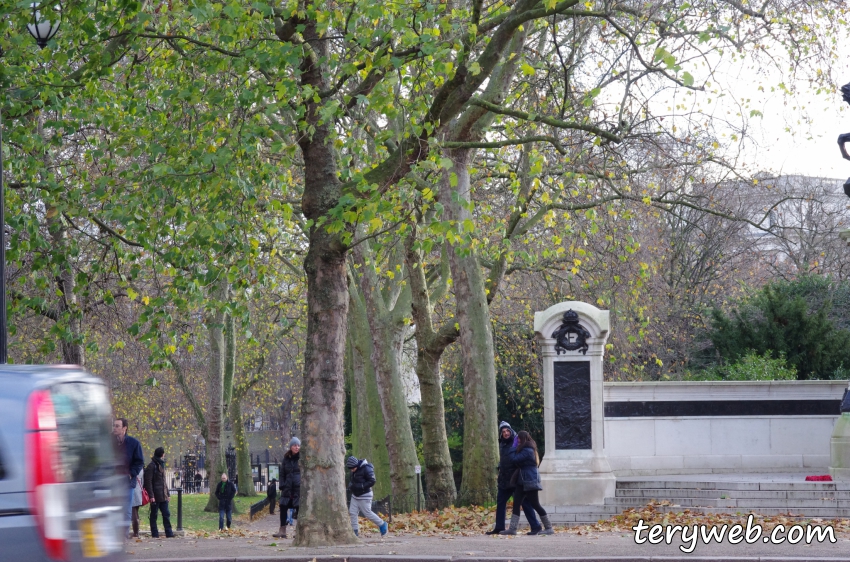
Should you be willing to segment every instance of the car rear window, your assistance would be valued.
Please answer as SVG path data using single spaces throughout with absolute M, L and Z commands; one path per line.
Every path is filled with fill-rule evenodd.
M 77 482 L 101 479 L 115 474 L 116 462 L 115 448 L 111 434 L 111 410 L 106 390 L 104 385 L 81 382 L 70 382 L 54 385 L 51 389 L 51 396 L 55 411 L 59 436 L 60 464 L 64 482 Z

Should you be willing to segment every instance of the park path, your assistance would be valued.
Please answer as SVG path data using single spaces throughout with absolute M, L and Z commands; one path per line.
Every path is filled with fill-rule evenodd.
M 676 545 L 636 545 L 631 534 L 619 532 L 599 532 L 580 535 L 562 532 L 550 537 L 490 537 L 478 534 L 470 537 L 454 535 L 435 536 L 397 535 L 390 533 L 384 540 L 375 532 L 366 532 L 361 545 L 307 549 L 292 547 L 292 539 L 281 540 L 270 537 L 279 525 L 278 514 L 235 526 L 232 533 L 223 535 L 191 536 L 171 540 L 146 538 L 128 543 L 126 550 L 129 560 L 153 561 L 202 560 L 206 562 L 259 562 L 267 560 L 297 560 L 322 562 L 332 560 L 390 560 L 424 562 L 445 562 L 449 560 L 467 560 L 471 562 L 544 559 L 555 560 L 631 560 L 647 562 L 653 560 L 701 560 L 719 562 L 733 559 L 766 562 L 819 559 L 850 560 L 850 537 L 839 535 L 836 544 L 818 543 L 810 545 L 724 544 L 699 545 L 692 554 L 683 554 Z

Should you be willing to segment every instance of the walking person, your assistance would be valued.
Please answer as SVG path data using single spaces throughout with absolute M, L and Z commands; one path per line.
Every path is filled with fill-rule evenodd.
M 145 470 L 144 487 L 150 499 L 150 511 L 149 520 L 152 538 L 159 538 L 157 523 L 157 512 L 161 513 L 166 538 L 173 538 L 174 534 L 171 526 L 169 505 L 170 495 L 166 481 L 164 451 L 164 447 L 159 447 L 155 450 L 153 458 Z
M 226 473 L 222 473 L 220 483 L 216 486 L 215 495 L 219 503 L 219 531 L 229 530 L 232 522 L 232 503 L 237 491 L 233 483 L 228 481 L 228 477 Z
M 144 470 L 143 470 L 136 476 L 136 486 L 132 490 L 131 513 L 132 538 L 139 538 L 139 526 L 140 522 L 139 515 L 139 510 L 143 502 L 142 494 Z
M 499 450 L 500 458 L 497 481 L 496 522 L 494 528 L 484 534 L 491 535 L 498 534 L 505 529 L 507 501 L 514 497 L 515 485 L 511 481 L 514 470 L 508 458 L 508 452 L 518 444 L 516 434 L 508 422 L 502 421 L 499 427 Z M 537 535 L 543 528 L 538 521 L 533 509 L 527 498 L 522 503 L 522 508 L 529 523 L 530 529 L 529 535 Z
M 543 489 L 540 484 L 538 468 L 540 460 L 536 444 L 527 431 L 520 431 L 517 435 L 517 446 L 508 451 L 508 458 L 517 476 L 512 515 L 509 529 L 500 532 L 501 535 L 516 535 L 519 522 L 520 506 L 527 499 L 534 510 L 539 515 L 544 528 L 538 535 L 554 535 L 552 525 L 544 508 L 539 503 L 539 491 Z
M 121 471 L 127 478 L 128 491 L 125 516 L 125 521 L 128 526 L 132 525 L 134 530 L 133 535 L 138 537 L 138 509 L 133 509 L 135 502 L 136 492 L 138 488 L 138 505 L 141 506 L 140 475 L 144 468 L 144 459 L 142 447 L 139 441 L 127 434 L 129 425 L 127 418 L 116 418 L 113 423 L 113 434 L 116 438 L 119 450 L 123 454 L 122 458 L 123 462 Z
M 267 492 L 267 500 L 269 504 L 270 514 L 273 515 L 275 511 L 275 506 L 277 502 L 277 479 L 272 478 L 268 485 Z
M 371 507 L 373 496 L 372 488 L 376 482 L 373 466 L 365 459 L 361 460 L 351 455 L 346 461 L 346 466 L 351 472 L 349 487 L 351 494 L 349 511 L 353 533 L 359 537 L 359 526 L 358 517 L 361 513 L 378 527 L 382 537 L 388 533 L 388 525 L 379 516 L 372 512 Z
M 301 473 L 299 462 L 301 441 L 296 437 L 292 437 L 289 444 L 289 449 L 285 454 L 281 463 L 280 497 L 279 503 L 280 511 L 280 527 L 278 533 L 271 536 L 281 538 L 287 538 L 287 511 L 293 509 L 292 519 L 293 523 L 297 523 L 298 509 L 300 505 L 300 495 Z

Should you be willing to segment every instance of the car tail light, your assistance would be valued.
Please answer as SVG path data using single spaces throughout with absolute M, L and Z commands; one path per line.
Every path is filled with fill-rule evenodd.
M 59 462 L 58 435 L 54 406 L 49 390 L 37 390 L 30 395 L 26 415 L 27 431 L 26 436 L 27 458 L 32 464 L 32 468 L 28 473 L 29 503 L 34 515 L 48 556 L 54 559 L 67 560 L 66 542 L 68 513 L 67 494 L 62 482 Z

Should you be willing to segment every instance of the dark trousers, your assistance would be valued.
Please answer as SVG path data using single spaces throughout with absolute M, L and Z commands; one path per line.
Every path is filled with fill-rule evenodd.
M 165 537 L 174 537 L 170 520 L 169 501 L 164 502 L 150 502 L 150 513 L 149 520 L 152 537 L 158 537 L 159 535 L 157 524 L 157 511 L 161 512 L 165 531 Z
M 496 525 L 495 529 L 500 531 L 505 529 L 506 508 L 508 500 L 514 497 L 514 513 L 518 513 L 518 509 L 520 504 L 533 531 L 542 528 L 535 515 L 531 505 L 524 503 L 521 498 L 518 503 L 516 496 L 514 496 L 514 489 L 505 489 L 499 488 L 497 495 L 496 518 Z
M 527 491 L 523 491 L 521 486 L 517 486 L 514 496 L 513 515 L 519 515 L 519 503 L 520 501 L 528 519 L 530 510 L 526 508 L 526 504 L 527 504 L 542 517 L 547 516 L 546 512 L 539 502 L 539 490 Z
M 268 498 L 269 501 L 269 505 L 270 513 L 271 514 L 273 515 L 275 511 L 275 507 L 276 503 L 275 498 L 274 498 L 270 496 Z
M 229 529 L 231 525 L 232 515 L 232 503 L 225 508 L 219 507 L 219 530 L 223 530 L 225 527 L 225 517 L 226 519 L 226 525 Z

